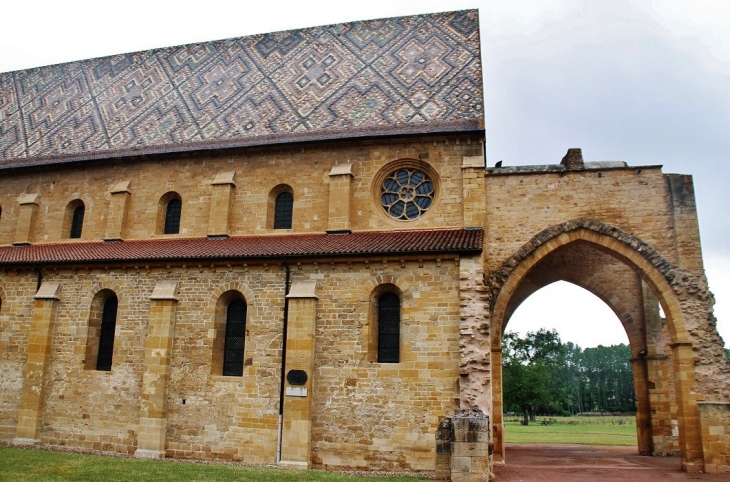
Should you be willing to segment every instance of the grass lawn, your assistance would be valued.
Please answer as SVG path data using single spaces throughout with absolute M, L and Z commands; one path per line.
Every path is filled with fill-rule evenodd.
M 607 416 L 597 417 L 575 417 L 538 417 L 537 422 L 532 422 L 527 426 L 520 425 L 518 418 L 506 417 L 504 427 L 506 443 L 578 444 L 591 445 L 609 445 L 632 446 L 637 444 L 635 420 L 633 417 L 611 417 Z M 542 421 L 551 421 L 543 426 Z
M 386 481 L 411 482 L 425 479 L 414 477 L 362 477 L 314 471 L 297 471 L 273 468 L 248 467 L 237 465 L 225 465 L 162 461 L 150 461 L 92 455 L 85 455 L 8 447 L 0 447 L 0 481 L 24 482 L 29 481 L 39 481 L 148 482 L 167 482 L 258 481 L 275 482 L 300 481 Z

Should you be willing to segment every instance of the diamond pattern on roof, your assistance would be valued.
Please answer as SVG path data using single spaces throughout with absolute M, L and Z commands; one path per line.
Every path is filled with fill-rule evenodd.
M 0 167 L 8 167 L 157 152 L 379 135 L 483 129 L 483 102 L 477 10 L 356 22 L 166 48 L 0 74 Z

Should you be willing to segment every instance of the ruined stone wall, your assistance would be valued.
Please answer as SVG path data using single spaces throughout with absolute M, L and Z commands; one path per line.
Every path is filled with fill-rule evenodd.
M 656 168 L 610 170 L 588 170 L 547 173 L 539 172 L 523 174 L 488 174 L 486 178 L 487 199 L 487 218 L 485 240 L 490 269 L 496 269 L 518 249 L 545 228 L 576 218 L 592 219 L 618 228 L 639 238 L 650 245 L 670 261 L 676 263 L 677 254 L 674 248 L 673 222 L 669 196 L 665 178 L 660 169 Z
M 545 230 L 561 231 L 556 226 L 581 218 L 577 224 L 598 222 L 596 229 L 618 238 L 640 252 L 656 266 L 672 287 L 680 303 L 695 354 L 697 391 L 702 394 L 699 399 L 718 401 L 730 399 L 730 369 L 722 349 L 723 343 L 717 332 L 713 312 L 714 298 L 710 292 L 697 253 L 701 250 L 694 206 L 691 178 L 686 176 L 664 175 L 658 167 L 594 170 L 596 169 L 562 172 L 503 173 L 487 175 L 487 220 L 485 237 L 486 255 L 491 273 L 501 271 L 512 255 L 527 244 L 546 242 L 552 235 Z M 619 232 L 609 232 L 612 226 L 618 228 Z
M 109 192 L 117 183 L 129 181 L 129 197 L 121 238 L 140 239 L 161 237 L 160 200 L 166 193 L 173 191 L 179 194 L 183 203 L 179 237 L 198 237 L 208 235 L 212 184 L 218 174 L 235 171 L 229 214 L 229 236 L 273 233 L 270 193 L 277 186 L 285 184 L 292 188 L 294 201 L 292 233 L 327 231 L 330 173 L 334 165 L 352 163 L 353 180 L 350 213 L 352 230 L 376 230 L 406 227 L 410 229 L 461 226 L 463 215 L 461 173 L 462 157 L 482 155 L 482 146 L 478 137 L 458 136 L 377 142 L 347 142 L 279 148 L 239 150 L 196 155 L 159 157 L 149 160 L 101 161 L 79 167 L 67 166 L 23 172 L 4 172 L 0 184 L 0 245 L 13 243 L 20 211 L 18 199 L 22 194 L 38 193 L 38 206 L 30 227 L 30 243 L 61 242 L 67 240 L 69 224 L 67 205 L 77 199 L 83 200 L 86 209 L 81 240 L 101 240 L 105 236 L 111 196 Z M 403 158 L 424 160 L 437 173 L 437 201 L 425 216 L 406 224 L 390 219 L 384 214 L 372 184 L 375 176 L 387 163 Z

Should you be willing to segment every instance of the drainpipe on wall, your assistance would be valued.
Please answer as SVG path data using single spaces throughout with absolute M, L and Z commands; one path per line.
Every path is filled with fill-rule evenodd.
M 38 291 L 42 283 L 42 273 L 39 268 L 38 266 L 34 266 L 35 271 L 37 275 L 37 281 L 36 294 Z
M 277 464 L 281 461 L 282 431 L 283 429 L 283 408 L 285 388 L 285 374 L 286 352 L 286 346 L 288 323 L 288 306 L 289 302 L 287 296 L 289 294 L 290 274 L 290 269 L 284 257 L 282 264 L 286 270 L 284 292 L 285 293 L 284 300 L 283 329 L 282 334 L 283 338 L 282 343 L 282 354 L 280 380 L 279 412 L 278 421 L 278 429 L 277 452 L 276 458 Z

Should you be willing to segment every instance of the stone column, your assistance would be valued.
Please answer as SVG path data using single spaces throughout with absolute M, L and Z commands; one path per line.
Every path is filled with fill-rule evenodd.
M 448 479 L 454 482 L 482 482 L 486 480 L 495 480 L 489 460 L 490 452 L 490 438 L 491 430 L 489 417 L 476 409 L 470 410 L 457 410 L 453 416 L 444 418 L 439 425 L 436 436 L 436 477 L 440 479 Z
M 667 343 L 668 333 L 662 322 L 659 310 L 658 300 L 653 291 L 646 283 L 642 281 L 642 288 L 644 303 L 643 311 L 644 315 L 646 344 L 647 355 L 645 360 L 647 379 L 646 383 L 649 400 L 651 431 L 651 446 L 652 454 L 665 456 L 678 455 L 673 434 L 671 395 L 673 384 L 670 379 L 671 375 L 671 362 L 668 356 L 668 348 Z
M 229 172 L 220 172 L 212 183 L 208 228 L 208 236 L 228 236 L 230 206 L 232 197 L 232 192 L 236 185 L 234 181 L 235 171 Z
M 141 401 L 136 457 L 141 458 L 165 458 L 166 422 L 166 399 L 170 368 L 170 359 L 173 336 L 175 312 L 177 303 L 178 280 L 159 280 L 150 297 L 151 302 L 147 334 L 145 342 L 144 371 L 142 380 Z
M 492 420 L 494 449 L 493 454 L 493 464 L 501 466 L 505 464 L 504 430 L 503 411 L 503 396 L 502 373 L 502 347 L 494 348 L 493 346 L 491 354 L 491 364 L 493 392 L 493 401 Z
M 327 233 L 347 233 L 351 232 L 350 221 L 351 185 L 353 177 L 352 164 L 341 164 L 333 167 L 329 173 L 330 179 L 328 222 Z
M 19 215 L 17 221 L 15 239 L 13 245 L 19 246 L 30 244 L 30 239 L 33 220 L 38 209 L 39 202 L 38 204 L 39 193 L 21 195 L 18 200 L 20 206 Z
M 311 406 L 314 358 L 314 336 L 317 298 L 315 293 L 316 289 L 316 281 L 294 281 L 288 295 L 289 302 L 285 372 L 286 376 L 281 439 L 281 459 L 278 465 L 291 468 L 306 469 L 310 468 L 311 452 Z
M 704 463 L 704 472 L 709 473 L 730 473 L 730 403 L 714 402 L 699 402 L 700 421 Z
M 45 402 L 45 379 L 47 375 L 51 354 L 53 330 L 59 302 L 60 286 L 57 282 L 44 282 L 36 294 L 32 313 L 31 328 L 28 344 L 28 355 L 23 374 L 23 385 L 21 393 L 19 413 L 14 442 L 27 444 L 40 442 L 40 432 Z
M 646 355 L 636 358 L 632 359 L 633 377 L 635 392 L 637 399 L 636 410 L 637 408 L 636 422 L 638 446 L 638 450 L 641 455 L 652 455 L 652 431 L 648 387 L 647 362 Z
M 676 398 L 678 407 L 679 445 L 682 462 L 682 469 L 688 472 L 696 473 L 703 471 L 703 457 L 700 436 L 699 415 L 696 394 L 692 391 L 695 369 L 692 345 L 688 342 L 672 343 L 674 369 L 676 380 L 675 390 L 677 394 Z
M 462 160 L 463 205 L 463 223 L 464 227 L 478 227 L 483 228 L 486 224 L 486 208 L 485 165 L 484 156 L 465 156 Z
M 442 418 L 436 433 L 436 449 L 435 472 L 435 479 L 440 480 L 450 480 L 451 476 L 451 462 L 452 446 L 454 439 L 452 421 L 452 416 Z
M 110 191 L 110 201 L 107 216 L 106 232 L 104 237 L 104 241 L 117 241 L 122 240 L 126 216 L 128 202 L 131 195 L 130 187 L 130 181 L 119 181 Z

